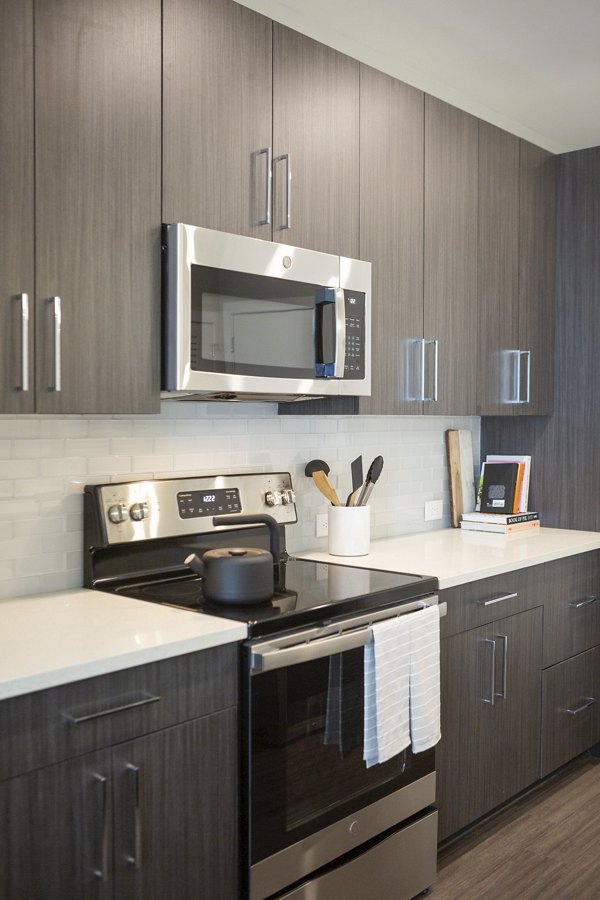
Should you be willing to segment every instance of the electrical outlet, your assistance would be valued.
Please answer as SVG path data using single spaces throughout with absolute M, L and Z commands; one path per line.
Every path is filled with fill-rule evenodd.
M 316 536 L 321 537 L 328 536 L 328 514 L 316 514 Z
M 428 501 L 425 502 L 425 521 L 441 520 L 443 516 L 443 500 Z

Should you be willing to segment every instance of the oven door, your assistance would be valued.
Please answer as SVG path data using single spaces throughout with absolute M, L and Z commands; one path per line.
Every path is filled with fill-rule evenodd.
M 364 645 L 370 640 L 370 621 L 391 616 L 389 610 L 382 614 L 352 618 L 339 626 L 325 626 L 307 639 L 308 632 L 277 639 L 249 643 L 246 737 L 247 816 L 250 877 L 250 898 L 262 900 L 428 807 L 435 799 L 435 750 L 413 755 L 410 748 L 385 763 L 367 768 L 363 758 Z M 425 605 L 421 602 L 401 606 L 406 613 Z
M 340 257 L 179 224 L 167 226 L 167 285 L 165 331 L 165 390 L 188 390 L 203 393 L 309 394 L 341 391 L 340 383 L 350 381 L 356 394 L 366 384 L 365 358 L 367 286 L 356 285 L 353 291 L 345 290 L 340 280 Z M 370 264 L 347 260 L 353 264 L 353 275 L 370 276 Z

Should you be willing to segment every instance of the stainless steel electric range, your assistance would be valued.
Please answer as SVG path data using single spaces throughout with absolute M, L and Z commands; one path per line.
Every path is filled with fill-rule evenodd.
M 297 900 L 371 900 L 380 897 L 408 900 L 432 885 L 436 869 L 437 815 L 435 808 L 435 757 L 433 749 L 413 755 L 409 749 L 384 763 L 367 769 L 363 760 L 363 648 L 371 639 L 372 623 L 437 604 L 437 579 L 426 576 L 390 573 L 294 559 L 286 553 L 285 530 L 297 521 L 294 490 L 288 472 L 210 476 L 86 486 L 85 491 L 85 585 L 128 596 L 246 622 L 249 636 L 240 648 L 240 687 L 241 829 L 243 897 L 251 899 L 282 898 Z M 185 560 L 219 548 L 227 548 L 226 556 L 241 555 L 241 548 L 273 551 L 273 596 L 258 603 L 216 602 L 203 596 L 203 580 Z M 267 512 L 277 525 L 265 526 Z M 259 516 L 260 522 L 249 524 L 246 518 Z

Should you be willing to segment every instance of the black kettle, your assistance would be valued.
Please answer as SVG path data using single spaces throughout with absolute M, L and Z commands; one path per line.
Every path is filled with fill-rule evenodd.
M 192 553 L 184 562 L 203 578 L 203 596 L 211 602 L 242 605 L 259 603 L 269 600 L 273 597 L 275 585 L 275 575 L 279 567 L 280 545 L 278 525 L 275 519 L 267 514 L 254 516 L 222 516 L 213 518 L 213 525 L 231 525 L 264 524 L 270 528 L 270 551 L 255 548 L 231 547 L 213 549 L 205 552 L 201 558 Z

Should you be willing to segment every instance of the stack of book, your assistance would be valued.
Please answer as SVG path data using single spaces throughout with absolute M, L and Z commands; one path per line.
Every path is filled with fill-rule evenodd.
M 506 534 L 528 532 L 540 527 L 540 521 L 538 512 L 530 512 L 504 515 L 506 514 L 474 512 L 462 514 L 461 529 L 465 530 L 484 531 Z
M 475 512 L 464 513 L 461 522 L 461 528 L 466 530 L 495 532 L 504 534 L 529 532 L 540 527 L 539 513 L 528 511 L 528 500 L 531 460 L 531 456 L 514 456 L 488 455 L 482 465 Z

